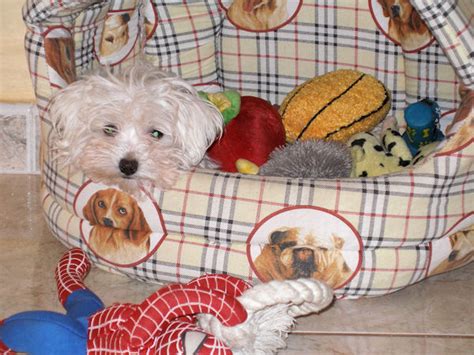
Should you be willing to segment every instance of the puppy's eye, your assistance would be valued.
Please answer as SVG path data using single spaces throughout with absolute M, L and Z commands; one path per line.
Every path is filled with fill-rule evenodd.
M 106 207 L 104 202 L 102 201 L 98 201 L 98 204 L 99 208 L 105 208 Z
M 103 131 L 107 136 L 114 136 L 118 133 L 118 129 L 115 125 L 111 124 L 108 124 L 104 126 Z
M 163 133 L 161 131 L 154 129 L 150 131 L 150 135 L 154 138 L 156 139 L 160 139 L 163 135 Z
M 124 215 L 128 214 L 127 213 L 127 210 L 125 208 L 121 207 L 118 209 L 119 214 Z

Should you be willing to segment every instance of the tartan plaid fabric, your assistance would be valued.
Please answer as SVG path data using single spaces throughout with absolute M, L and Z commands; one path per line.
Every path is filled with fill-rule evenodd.
M 474 178 L 472 172 L 474 149 L 472 141 L 446 154 L 435 155 L 416 168 L 394 175 L 363 179 L 329 180 L 293 179 L 245 176 L 198 169 L 185 176 L 168 192 L 149 191 L 163 218 L 163 230 L 152 230 L 152 235 L 164 236 L 148 259 L 126 268 L 112 264 L 92 253 L 84 234 L 85 221 L 79 207 L 88 178 L 82 174 L 59 169 L 48 150 L 51 127 L 46 112 L 47 100 L 62 85 L 54 76 L 60 70 L 46 57 L 44 44 L 48 36 L 70 38 L 74 44 L 73 64 L 78 75 L 107 63 L 115 68 L 128 64 L 141 53 L 155 64 L 176 72 L 196 84 L 213 82 L 279 103 L 292 88 L 307 79 L 337 68 L 352 68 L 373 74 L 389 88 L 393 97 L 392 111 L 399 116 L 406 104 L 427 96 L 437 101 L 445 112 L 457 108 L 460 79 L 467 85 L 472 72 L 465 54 L 470 52 L 468 34 L 467 3 L 460 1 L 441 12 L 449 15 L 450 28 L 458 29 L 456 38 L 441 35 L 446 26 L 437 26 L 426 17 L 443 7 L 417 6 L 438 42 L 431 42 L 419 51 L 405 51 L 387 37 L 376 23 L 376 1 L 354 3 L 347 0 L 293 2 L 291 21 L 276 30 L 255 32 L 238 28 L 226 15 L 227 2 L 205 1 L 121 1 L 89 2 L 36 0 L 27 2 L 24 8 L 24 17 L 29 29 L 24 39 L 41 117 L 44 195 L 43 206 L 51 231 L 64 244 L 84 249 L 95 265 L 145 281 L 185 282 L 204 273 L 224 272 L 254 282 L 258 281 L 254 257 L 266 242 L 258 238 L 258 233 L 269 223 L 299 208 L 329 219 L 341 228 L 348 227 L 357 242 L 345 244 L 344 257 L 349 260 L 352 273 L 336 291 L 338 297 L 352 298 L 385 294 L 419 281 L 428 276 L 433 268 L 433 261 L 447 258 L 450 251 L 449 236 L 474 224 Z M 130 48 L 125 49 L 117 61 L 106 54 L 107 48 L 100 45 L 105 24 L 115 16 L 128 22 Z M 449 39 L 458 41 L 450 50 Z M 435 20 L 445 25 L 438 15 Z
M 196 84 L 218 82 L 217 72 L 216 53 L 218 49 L 218 39 L 217 35 L 220 31 L 222 15 L 217 1 L 206 0 L 208 1 L 192 1 L 184 3 L 180 1 L 153 1 L 152 6 L 157 18 L 157 27 L 153 34 L 146 42 L 144 49 L 145 56 L 149 61 L 162 68 L 174 72 Z M 153 12 L 148 9 L 148 13 Z
M 413 0 L 412 4 L 418 11 L 425 22 L 427 22 L 442 49 L 464 84 L 469 88 L 474 89 L 474 66 L 472 60 L 474 49 L 474 38 L 472 29 L 469 25 L 472 21 L 474 14 L 474 5 L 472 1 L 466 0 L 457 1 L 453 0 L 438 0 L 434 1 L 418 0 Z

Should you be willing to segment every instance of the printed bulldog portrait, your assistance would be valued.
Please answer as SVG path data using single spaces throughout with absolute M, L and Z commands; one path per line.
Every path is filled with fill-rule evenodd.
M 86 220 L 88 220 L 93 227 L 90 233 L 88 241 L 89 246 L 97 255 L 110 262 L 120 264 L 130 264 L 139 261 L 148 255 L 150 250 L 150 238 L 151 230 L 138 203 L 128 194 L 112 188 L 108 188 L 94 193 L 89 199 L 83 209 L 83 213 Z
M 260 254 L 255 260 L 254 265 L 262 281 L 267 282 L 271 280 L 279 280 L 303 278 L 314 278 L 325 282 L 332 287 L 336 288 L 344 284 L 351 276 L 353 272 L 346 262 L 341 251 L 345 240 L 335 235 L 332 236 L 332 246 L 324 245 L 314 235 L 300 235 L 300 228 L 281 228 L 274 231 L 269 235 L 268 242 L 263 248 Z

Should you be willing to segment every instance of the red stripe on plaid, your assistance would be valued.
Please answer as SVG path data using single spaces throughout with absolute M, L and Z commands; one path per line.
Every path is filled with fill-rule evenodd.
M 30 73 L 32 77 L 41 79 L 45 80 L 49 82 L 49 77 L 46 77 L 41 75 L 36 72 L 30 72 Z
M 382 218 L 401 219 L 405 220 L 407 218 L 406 215 L 398 215 L 382 213 L 370 212 L 371 213 L 365 212 L 355 212 L 351 211 L 341 210 L 340 213 L 342 215 L 362 216 L 367 217 Z M 461 213 L 454 213 L 452 214 L 446 214 L 415 216 L 410 216 L 410 219 L 415 220 L 435 220 L 453 218 L 459 218 L 466 217 Z
M 279 60 L 290 60 L 309 63 L 318 64 L 326 64 L 332 65 L 336 67 L 353 67 L 353 63 L 349 62 L 334 61 L 314 59 L 307 59 L 303 57 L 298 56 L 294 57 L 284 56 L 279 56 L 267 54 L 242 54 L 238 44 L 237 52 L 228 52 L 222 51 L 221 54 L 227 56 L 237 56 L 239 65 L 239 72 L 242 70 L 241 65 L 241 58 L 250 58 Z M 388 74 L 401 75 L 405 75 L 405 72 L 401 71 L 392 70 L 378 67 L 377 70 L 382 73 Z M 358 66 L 359 70 L 363 71 L 366 70 L 374 70 L 373 66 L 365 65 L 361 62 Z M 453 83 L 450 81 L 445 81 L 439 80 L 436 82 L 445 83 Z M 243 91 L 242 86 L 240 86 L 238 90 Z M 424 78 L 422 79 L 416 79 L 419 80 L 429 80 Z M 239 78 L 243 77 L 239 74 Z M 238 33 L 236 36 L 239 37 Z
M 86 255 L 80 248 L 74 248 L 65 253 L 57 265 L 55 272 L 55 277 L 58 290 L 58 297 L 61 304 L 64 304 L 68 296 L 74 291 L 86 288 L 83 282 L 85 277 L 91 268 L 91 264 Z
M 454 43 L 453 45 L 445 47 L 444 49 L 447 51 L 451 50 L 455 50 L 457 48 L 462 44 L 458 43 Z
M 260 183 L 260 187 L 259 191 L 258 200 L 256 201 L 257 205 L 257 210 L 256 214 L 255 223 L 258 223 L 261 219 L 261 210 L 263 202 L 263 194 L 266 181 L 265 177 L 264 179 L 263 177 Z
M 445 80 L 437 78 L 432 78 L 427 76 L 423 77 L 415 76 L 408 74 L 410 73 L 405 73 L 406 78 L 409 79 L 416 81 L 421 81 L 425 83 L 426 86 L 428 84 L 426 83 L 445 84 L 455 84 L 456 82 L 457 81 L 449 80 Z
M 266 204 L 264 205 L 273 206 L 287 207 L 287 204 L 283 203 L 272 202 L 255 199 L 239 197 L 228 195 L 212 193 L 189 190 L 190 191 L 183 189 L 173 188 L 169 190 L 186 194 L 192 194 L 200 196 L 208 196 L 210 199 L 215 198 L 221 199 L 238 201 L 255 203 L 258 204 L 259 202 L 263 202 Z
M 328 5 L 321 4 L 317 3 L 315 4 L 305 3 L 304 6 L 326 9 L 341 10 L 350 10 L 355 11 L 357 10 L 365 12 L 369 12 L 369 10 L 367 9 L 358 9 L 355 7 L 346 6 Z
M 464 33 L 469 32 L 470 32 L 472 27 L 471 24 L 474 19 L 474 15 L 472 16 L 471 16 L 469 21 L 467 22 L 463 28 L 462 28 L 456 33 L 457 37 L 461 37 Z
M 467 158 L 471 158 L 474 157 L 470 154 L 457 153 L 467 148 L 470 145 L 474 143 L 474 137 L 470 139 L 470 140 L 463 144 L 448 151 L 444 151 L 440 153 L 436 153 L 433 157 L 450 156 L 454 156 L 456 155 L 453 154 L 458 154 L 455 156 L 467 157 Z
M 393 273 L 400 272 L 416 272 L 425 271 L 426 269 L 425 264 L 425 266 L 418 268 L 390 268 L 370 267 L 362 267 L 360 271 L 363 272 L 376 272 L 374 273 L 381 272 L 395 272 Z

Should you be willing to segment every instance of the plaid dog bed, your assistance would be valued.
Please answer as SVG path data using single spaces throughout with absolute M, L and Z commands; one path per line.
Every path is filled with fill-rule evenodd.
M 436 100 L 443 112 L 442 126 L 448 126 L 461 102 L 459 90 L 474 88 L 474 71 L 472 65 L 472 29 L 468 25 L 474 11 L 471 1 L 412 1 L 421 21 L 416 39 L 406 39 L 402 33 L 394 31 L 382 0 L 359 1 L 339 0 L 315 1 L 277 0 L 271 20 L 263 22 L 241 13 L 246 1 L 111 0 L 102 2 L 65 0 L 61 1 L 30 0 L 25 3 L 23 15 L 28 28 L 25 45 L 41 118 L 42 148 L 43 206 L 52 234 L 66 245 L 84 249 L 97 266 L 142 280 L 184 282 L 204 273 L 224 272 L 255 282 L 279 278 L 307 277 L 308 273 L 291 262 L 301 253 L 310 253 L 313 261 L 310 275 L 325 281 L 336 289 L 338 297 L 354 298 L 387 294 L 428 277 L 464 265 L 472 260 L 474 240 L 473 116 L 458 113 L 450 131 L 449 139 L 421 164 L 396 174 L 371 178 L 332 180 L 296 179 L 247 176 L 197 169 L 182 177 L 170 191 L 148 191 L 144 200 L 136 203 L 149 227 L 149 247 L 146 253 L 131 259 L 119 259 L 98 253 L 90 246 L 89 237 L 103 227 L 88 223 L 88 203 L 94 194 L 111 189 L 91 181 L 83 174 L 59 169 L 50 152 L 51 126 L 46 109 L 50 96 L 80 75 L 105 64 L 116 70 L 142 56 L 156 65 L 176 73 L 197 85 L 213 83 L 279 104 L 294 87 L 315 76 L 340 68 L 356 69 L 375 76 L 392 92 L 392 114 L 400 119 L 405 105 L 427 97 Z

